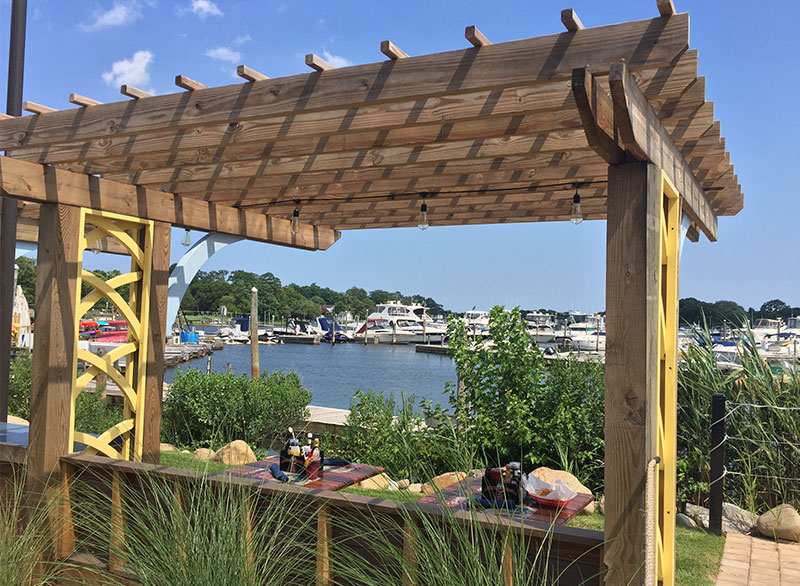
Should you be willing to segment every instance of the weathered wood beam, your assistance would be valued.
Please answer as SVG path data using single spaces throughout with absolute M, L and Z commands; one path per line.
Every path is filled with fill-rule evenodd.
M 386 40 L 381 42 L 380 51 L 390 59 L 393 60 L 401 59 L 410 57 L 409 55 L 395 45 L 390 40 Z
M 335 66 L 315 54 L 311 53 L 305 56 L 305 62 L 307 66 L 318 72 L 326 71 L 335 69 Z
M 242 65 L 237 66 L 237 75 L 250 82 L 266 80 L 270 78 L 267 76 L 249 67 L 242 64 Z
M 120 88 L 120 93 L 124 95 L 133 99 L 140 99 L 144 98 L 155 97 L 151 93 L 141 90 L 131 85 L 123 84 Z
M 673 0 L 656 0 L 658 10 L 661 16 L 671 16 L 677 13 L 676 11 Z
M 30 112 L 34 114 L 41 114 L 57 112 L 57 110 L 31 101 L 23 101 L 22 108 L 25 111 Z
M 183 93 L 149 97 L 132 111 L 127 103 L 104 104 L 86 111 L 80 120 L 69 110 L 43 115 L 37 124 L 8 120 L 0 122 L 0 143 L 7 147 L 50 144 L 109 137 L 109 126 L 115 130 L 114 135 L 138 135 L 142 133 L 163 130 L 162 120 L 169 120 L 172 130 L 212 123 L 223 123 L 337 108 L 360 107 L 374 103 L 461 93 L 470 91 L 536 83 L 550 79 L 570 79 L 573 68 L 588 65 L 591 71 L 605 69 L 608 63 L 624 59 L 633 70 L 671 65 L 688 47 L 688 15 L 682 14 L 666 19 L 655 19 L 587 29 L 574 34 L 568 44 L 562 35 L 553 35 L 487 46 L 478 51 L 469 49 L 396 60 L 387 73 L 386 62 L 343 68 L 319 77 L 310 92 L 308 74 L 281 78 L 247 88 L 239 84 L 194 91 L 192 107 L 187 109 Z
M 335 243 L 339 235 L 333 231 L 303 224 L 298 234 L 291 234 L 291 223 L 289 219 L 276 218 L 171 194 L 41 165 L 24 162 L 7 157 L 0 157 L 0 192 L 3 196 L 42 203 L 56 203 L 124 214 L 167 223 L 185 228 L 236 235 L 252 240 L 311 250 L 326 249 Z
M 0 120 L 4 120 L 14 118 L 14 116 L 8 114 L 2 113 L 0 113 Z
M 584 25 L 574 10 L 570 8 L 562 10 L 561 15 L 561 21 L 568 32 L 574 32 L 585 29 Z
M 623 162 L 625 157 L 624 149 L 618 143 L 614 126 L 614 109 L 612 99 L 598 83 L 586 68 L 577 68 L 573 70 L 572 91 L 581 118 L 587 141 L 597 154 L 610 164 L 617 164 Z
M 102 102 L 81 95 L 76 93 L 71 93 L 69 96 L 69 102 L 78 105 L 82 107 L 89 107 L 98 105 L 102 104 Z
M 39 147 L 13 148 L 13 156 L 34 162 L 65 163 L 68 167 L 89 172 L 102 171 L 101 162 L 112 157 L 135 166 L 138 154 L 153 157 L 159 153 L 187 151 L 194 157 L 205 148 L 217 153 L 219 144 L 226 144 L 225 152 L 249 146 L 263 150 L 266 141 L 294 142 L 307 138 L 316 155 L 320 148 L 320 136 L 325 135 L 324 150 L 332 150 L 345 141 L 350 145 L 354 134 L 373 132 L 365 148 L 391 144 L 400 140 L 410 143 L 419 132 L 424 138 L 428 128 L 439 140 L 461 137 L 485 138 L 488 129 L 501 125 L 504 134 L 518 126 L 513 116 L 525 116 L 520 132 L 532 127 L 545 131 L 550 123 L 555 128 L 565 127 L 563 121 L 577 120 L 574 101 L 567 85 L 561 80 L 546 80 L 532 85 L 508 87 L 499 93 L 495 90 L 482 90 L 424 99 L 422 108 L 417 100 L 396 101 L 389 107 L 385 104 L 362 105 L 357 108 L 295 113 L 289 117 L 277 116 L 232 124 L 224 123 L 179 129 L 168 128 L 135 136 L 111 134 L 94 140 Z M 697 51 L 687 51 L 670 67 L 643 69 L 637 72 L 639 84 L 650 100 L 662 99 L 661 109 L 673 117 L 687 117 L 703 103 L 704 93 L 693 90 L 684 101 L 682 97 L 695 82 L 697 74 Z M 606 85 L 608 76 L 595 76 Z M 92 167 L 82 167 L 80 160 L 89 162 Z M 446 112 L 446 123 L 441 119 Z
M 465 30 L 465 38 L 475 47 L 482 47 L 487 46 L 493 44 L 488 39 L 476 26 L 472 25 L 473 26 L 467 26 Z
M 632 79 L 625 63 L 615 63 L 610 67 L 609 80 L 614 107 L 616 126 L 627 150 L 640 160 L 649 160 L 665 172 L 681 195 L 683 200 L 683 209 L 712 242 L 717 240 L 717 219 L 711 208 L 702 188 L 685 159 L 634 80 Z
M 208 86 L 185 76 L 181 75 L 176 75 L 175 80 L 176 86 L 189 91 L 193 91 L 201 89 L 206 89 Z
M 17 241 L 22 242 L 34 242 L 38 243 L 40 239 L 38 219 L 27 217 L 19 217 L 17 223 Z M 129 251 L 118 241 L 112 238 L 104 238 L 98 241 L 100 247 L 100 251 L 112 254 L 129 255 Z

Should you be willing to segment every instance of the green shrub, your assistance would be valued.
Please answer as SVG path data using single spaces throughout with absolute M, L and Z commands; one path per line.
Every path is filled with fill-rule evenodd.
M 252 445 L 274 441 L 290 426 L 307 420 L 311 393 L 301 385 L 299 377 L 293 372 L 273 372 L 252 380 L 248 376 L 223 373 L 205 373 L 195 370 L 185 372 L 179 372 L 173 382 L 163 406 L 162 435 L 164 441 L 182 446 L 218 446 L 239 438 Z
M 30 352 L 26 351 L 20 351 L 10 363 L 9 394 L 8 410 L 10 414 L 26 419 L 30 418 L 30 403 L 31 373 L 32 357 Z

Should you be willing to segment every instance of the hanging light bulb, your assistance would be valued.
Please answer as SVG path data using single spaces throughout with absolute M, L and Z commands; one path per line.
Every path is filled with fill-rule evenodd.
M 190 230 L 185 228 L 185 232 L 181 240 L 181 245 L 185 247 L 189 247 L 190 246 L 192 242 L 191 241 Z
M 299 213 L 299 207 L 298 209 L 299 200 L 295 200 L 295 207 L 293 211 L 291 223 L 291 234 L 294 235 L 298 234 L 300 230 Z
M 581 208 L 581 198 L 578 192 L 578 187 L 576 184 L 576 191 L 573 197 L 573 200 L 570 211 L 570 222 L 575 225 L 579 224 L 584 220 Z
M 101 238 L 99 238 L 95 240 L 91 246 L 91 250 L 93 254 L 98 254 L 102 251 Z
M 423 198 L 423 200 L 420 209 L 418 228 L 421 230 L 426 230 L 429 226 L 427 214 L 427 204 Z

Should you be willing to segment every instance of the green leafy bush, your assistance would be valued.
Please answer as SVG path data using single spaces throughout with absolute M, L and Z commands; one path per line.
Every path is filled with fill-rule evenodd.
M 20 351 L 11 362 L 10 366 L 9 389 L 9 396 L 8 409 L 10 414 L 26 419 L 30 418 L 30 406 L 31 372 L 32 360 L 31 353 L 26 351 Z
M 162 435 L 164 441 L 182 446 L 218 446 L 239 438 L 252 445 L 271 441 L 280 436 L 288 426 L 307 420 L 311 393 L 301 385 L 299 377 L 293 372 L 275 372 L 253 379 L 246 376 L 223 373 L 205 373 L 195 370 L 185 372 L 179 372 L 173 382 L 163 406 Z

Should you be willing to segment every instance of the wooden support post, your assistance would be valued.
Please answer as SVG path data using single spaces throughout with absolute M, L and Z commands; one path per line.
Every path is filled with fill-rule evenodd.
M 148 333 L 146 382 L 145 391 L 145 416 L 140 422 L 146 426 L 143 432 L 142 461 L 158 465 L 160 456 L 160 440 L 161 412 L 163 393 L 164 359 L 167 328 L 166 320 L 167 308 L 167 294 L 169 277 L 171 226 L 163 222 L 154 222 L 153 251 L 150 293 L 150 303 Z
M 122 567 L 122 562 L 119 555 L 123 546 L 124 540 L 124 514 L 122 509 L 123 489 L 120 474 L 115 471 L 112 475 L 111 497 L 110 528 L 108 568 L 112 572 L 118 570 Z
M 36 333 L 34 343 L 31 388 L 31 412 L 27 469 L 29 480 L 45 481 L 57 472 L 60 457 L 70 452 L 69 433 L 72 388 L 74 377 L 77 332 L 76 313 L 77 278 L 80 268 L 79 230 L 81 214 L 79 208 L 55 204 L 43 204 L 40 209 L 40 235 L 37 260 Z
M 646 465 L 656 453 L 659 362 L 658 350 L 659 290 L 660 208 L 662 200 L 660 171 L 655 165 L 638 162 L 610 166 L 607 230 L 606 316 L 607 340 L 605 376 L 605 538 L 605 564 L 609 568 L 604 582 L 610 586 L 643 584 L 645 529 L 644 517 Z
M 709 507 L 709 531 L 717 535 L 722 535 L 722 513 L 724 478 L 724 448 L 726 399 L 724 394 L 716 394 L 712 395 L 711 414 L 710 490 Z
M 513 553 L 511 529 L 508 529 L 506 534 L 502 540 L 501 575 L 501 579 L 503 586 L 513 586 Z
M 251 293 L 250 328 L 251 360 L 251 375 L 253 379 L 258 378 L 260 373 L 259 360 L 258 329 L 258 289 L 252 286 Z
M 330 524 L 328 505 L 322 504 L 318 510 L 317 517 L 316 580 L 316 586 L 328 586 L 333 584 L 332 575 L 330 567 L 330 550 L 329 546 L 332 535 L 332 528 Z
M 403 586 L 417 586 L 419 583 L 419 560 L 416 551 L 416 528 L 411 520 L 406 519 L 403 529 Z

